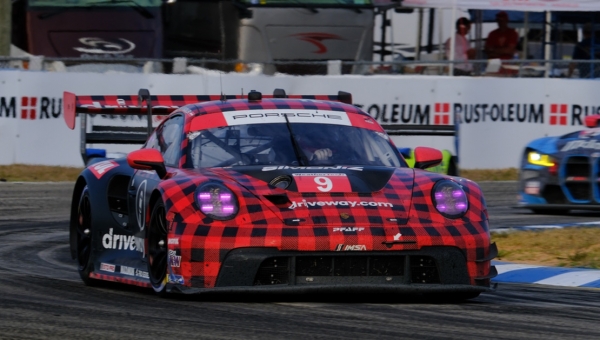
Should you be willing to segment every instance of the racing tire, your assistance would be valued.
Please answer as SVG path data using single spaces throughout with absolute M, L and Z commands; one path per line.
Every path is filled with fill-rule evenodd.
M 78 272 L 85 285 L 92 286 L 98 285 L 99 281 L 95 279 L 89 278 L 94 269 L 94 262 L 92 258 L 94 240 L 92 226 L 92 208 L 89 191 L 87 186 L 85 186 L 82 191 L 78 205 L 78 213 L 76 231 L 76 259 L 78 266 Z
M 168 234 L 166 218 L 166 210 L 163 202 L 160 199 L 154 206 L 152 210 L 148 232 L 148 270 L 150 283 L 155 292 L 160 296 L 166 296 L 167 272 L 168 255 L 167 236 Z

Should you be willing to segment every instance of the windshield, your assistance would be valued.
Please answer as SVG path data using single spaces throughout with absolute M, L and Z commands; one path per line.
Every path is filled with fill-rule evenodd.
M 272 123 L 228 126 L 193 132 L 188 135 L 189 140 L 188 157 L 193 168 L 236 166 L 241 165 L 278 165 L 301 166 L 328 165 L 366 165 L 396 167 L 406 166 L 390 142 L 388 136 L 382 133 L 352 126 L 304 123 Z
M 30 7 L 80 7 L 113 6 L 132 7 L 130 6 L 153 7 L 157 7 L 161 5 L 161 0 L 88 0 L 29 0 L 28 3 Z
M 237 0 L 245 6 L 271 6 L 278 7 L 282 6 L 291 7 L 370 7 L 374 4 L 372 0 Z

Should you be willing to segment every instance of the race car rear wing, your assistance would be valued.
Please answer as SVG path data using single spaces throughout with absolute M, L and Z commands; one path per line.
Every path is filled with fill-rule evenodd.
M 313 99 L 318 100 L 337 101 L 352 104 L 352 97 L 350 93 L 339 91 L 337 95 L 287 95 L 283 89 L 275 89 L 272 95 L 264 95 L 254 90 L 245 95 L 151 95 L 147 89 L 140 89 L 137 96 L 127 95 L 112 95 L 78 96 L 70 92 L 63 92 L 63 108 L 65 123 L 72 131 L 75 127 L 77 114 L 80 114 L 80 151 L 85 164 L 88 160 L 87 144 L 143 144 L 153 131 L 152 116 L 159 115 L 167 115 L 182 106 L 192 104 L 209 101 L 238 99 L 259 100 L 265 98 Z M 147 127 L 112 126 L 92 125 L 89 132 L 86 114 L 113 115 L 145 115 L 147 119 Z

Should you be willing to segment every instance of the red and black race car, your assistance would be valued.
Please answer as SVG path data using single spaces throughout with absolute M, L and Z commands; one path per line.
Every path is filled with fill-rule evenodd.
M 147 91 L 140 90 L 141 104 L 132 96 L 76 96 L 70 92 L 64 94 L 64 112 L 68 127 L 74 128 L 76 114 L 159 115 L 169 114 L 148 137 L 143 147 L 122 159 L 108 159 L 91 163 L 79 176 L 74 189 L 70 221 L 70 243 L 72 256 L 77 260 L 80 276 L 87 285 L 106 280 L 153 288 L 157 293 L 246 292 L 323 292 L 444 293 L 460 299 L 471 298 L 491 289 L 489 280 L 498 273 L 490 261 L 497 255 L 496 245 L 490 243 L 487 211 L 481 189 L 473 181 L 420 170 L 440 163 L 442 156 L 437 149 L 417 148 L 415 169 L 409 168 L 380 125 L 364 112 L 351 104 L 351 94 L 341 92 L 336 96 L 292 96 L 279 89 L 269 96 L 253 91 L 244 96 L 150 96 Z M 126 129 L 85 133 L 86 124 L 81 124 L 88 141 L 134 142 L 135 138 L 125 137 Z

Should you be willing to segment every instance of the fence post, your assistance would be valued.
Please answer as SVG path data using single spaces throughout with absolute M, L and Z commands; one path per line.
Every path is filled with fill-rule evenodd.
M 29 65 L 28 69 L 32 71 L 41 71 L 45 68 L 43 67 L 44 63 L 44 57 L 42 56 L 33 56 L 33 55 L 29 57 Z
M 342 73 L 342 61 L 340 60 L 328 60 L 327 63 L 327 75 L 341 75 Z
M 173 59 L 173 62 L 172 73 L 177 74 L 183 74 L 187 72 L 187 58 L 182 57 L 178 57 Z

